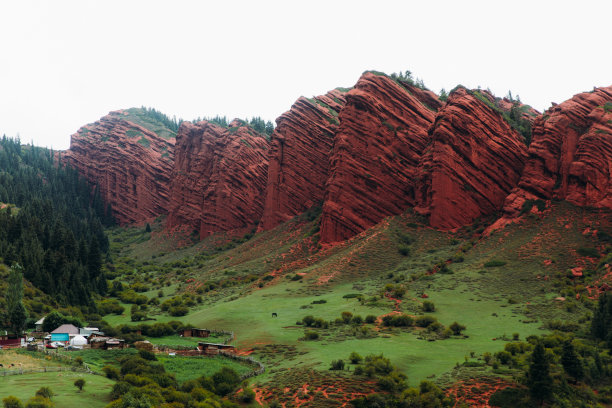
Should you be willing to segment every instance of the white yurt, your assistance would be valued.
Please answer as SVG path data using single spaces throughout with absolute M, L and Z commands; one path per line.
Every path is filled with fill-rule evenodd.
M 76 335 L 78 336 L 74 336 L 70 341 L 70 345 L 79 346 L 83 346 L 87 344 L 87 339 L 84 337 L 80 335 Z

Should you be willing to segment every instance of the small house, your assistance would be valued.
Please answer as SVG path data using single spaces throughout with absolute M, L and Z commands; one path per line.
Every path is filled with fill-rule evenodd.
M 78 328 L 71 324 L 63 324 L 56 329 L 51 332 L 51 341 L 53 342 L 57 341 L 64 342 L 69 342 L 70 338 L 79 335 L 79 328 Z
M 93 333 L 98 333 L 99 331 L 99 329 L 95 327 L 85 327 L 83 328 L 79 328 L 79 335 L 85 337 L 85 338 L 89 338 Z
M 236 347 L 231 345 L 222 344 L 216 343 L 209 343 L 199 342 L 197 348 L 201 353 L 209 355 L 215 355 L 222 351 L 232 353 L 236 353 Z
M 45 318 L 46 317 L 43 317 L 36 322 L 35 323 L 35 328 L 36 332 L 42 332 L 43 330 L 43 325 Z
M 126 347 L 125 340 L 121 339 L 99 336 L 95 336 L 97 337 L 90 338 L 89 341 L 91 348 L 108 350 L 111 349 L 122 349 Z
M 122 349 L 126 347 L 126 345 L 125 340 L 121 339 L 114 338 L 110 338 L 110 339 L 106 341 L 104 348 L 107 350 L 118 349 Z
M 190 328 L 186 328 L 188 329 L 183 329 L 178 331 L 178 334 L 182 337 L 198 337 L 205 338 L 210 336 L 211 331 L 206 329 Z

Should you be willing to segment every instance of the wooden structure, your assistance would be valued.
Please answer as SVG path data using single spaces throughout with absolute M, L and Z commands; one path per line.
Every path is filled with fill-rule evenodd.
M 210 330 L 204 329 L 193 328 L 189 328 L 187 329 L 183 329 L 178 331 L 178 334 L 183 337 L 198 337 L 205 338 L 210 336 L 211 332 Z
M 221 344 L 215 343 L 209 343 L 199 342 L 197 348 L 201 353 L 209 355 L 215 355 L 222 351 L 233 353 L 236 353 L 236 347 L 232 345 Z
M 0 345 L 4 348 L 11 348 L 20 347 L 25 344 L 25 338 L 22 337 L 12 338 L 6 335 L 2 336 L 0 336 Z
M 102 349 L 106 350 L 113 349 L 122 349 L 127 346 L 125 340 L 121 339 L 99 336 L 89 339 L 89 343 L 91 348 L 96 349 Z
M 154 347 L 152 343 L 147 340 L 143 341 L 136 341 L 133 346 L 139 350 L 142 350 L 153 351 Z

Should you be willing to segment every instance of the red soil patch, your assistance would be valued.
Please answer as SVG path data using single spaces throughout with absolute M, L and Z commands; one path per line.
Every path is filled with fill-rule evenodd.
M 466 404 L 470 407 L 483 408 L 490 408 L 489 400 L 492 395 L 499 390 L 507 388 L 513 385 L 513 384 L 499 378 L 489 378 L 485 380 L 471 379 L 459 382 L 446 390 L 446 394 L 453 397 L 455 399 L 455 403 L 454 407 L 458 407 L 462 404 Z

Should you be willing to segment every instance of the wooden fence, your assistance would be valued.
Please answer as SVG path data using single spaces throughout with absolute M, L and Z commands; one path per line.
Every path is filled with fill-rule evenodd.
M 219 354 L 223 355 L 229 358 L 240 361 L 252 366 L 256 366 L 257 368 L 250 372 L 241 375 L 241 380 L 242 380 L 259 375 L 265 372 L 265 365 L 262 363 L 252 358 L 252 357 L 236 355 L 232 353 L 224 351 L 219 351 Z
M 87 367 L 80 367 L 75 366 L 71 367 L 45 367 L 37 369 L 20 369 L 22 368 L 8 369 L 0 370 L 0 376 L 6 376 L 28 374 L 36 373 L 57 372 L 69 372 L 67 371 L 76 372 L 81 372 L 91 374 L 95 374 Z

